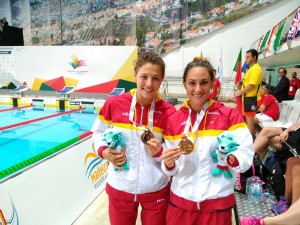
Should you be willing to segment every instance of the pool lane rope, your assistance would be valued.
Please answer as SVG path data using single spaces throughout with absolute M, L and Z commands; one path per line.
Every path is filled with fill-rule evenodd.
M 68 146 L 72 145 L 81 140 L 92 135 L 94 133 L 90 131 L 87 132 L 81 135 L 52 148 L 44 152 L 25 160 L 19 163 L 1 171 L 0 172 L 0 180 L 5 177 L 31 165 L 45 158 L 58 152 L 63 149 L 68 147 Z
M 33 107 L 35 105 L 31 105 L 27 106 L 17 107 L 12 108 L 8 108 L 0 110 L 0 112 L 4 112 L 8 111 L 17 110 L 25 108 Z
M 0 131 L 3 130 L 4 130 L 20 126 L 26 125 L 30 123 L 36 122 L 42 120 L 48 119 L 49 118 L 56 117 L 61 115 L 68 114 L 78 111 L 80 111 L 85 109 L 87 108 L 78 108 L 80 109 L 76 109 L 68 111 L 55 114 L 34 119 L 21 122 L 0 127 Z

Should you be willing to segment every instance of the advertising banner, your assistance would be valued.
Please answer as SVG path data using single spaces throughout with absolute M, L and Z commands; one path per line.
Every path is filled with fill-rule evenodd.
M 23 171 L 19 174 L 0 183 L 0 224 L 38 225 L 72 224 L 76 219 L 103 190 L 106 180 L 108 164 L 106 160 L 101 160 L 92 149 L 92 139 L 88 138 L 82 142 L 72 146 L 63 152 L 36 165 Z

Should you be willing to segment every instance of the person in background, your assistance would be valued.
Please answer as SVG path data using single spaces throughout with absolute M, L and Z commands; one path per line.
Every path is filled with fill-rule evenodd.
M 300 223 L 300 199 L 298 199 L 286 212 L 280 215 L 272 217 L 268 217 L 262 218 L 264 217 L 242 217 L 240 220 L 240 225 L 277 225 L 281 224 L 288 225 L 299 225 Z
M 296 157 L 292 157 L 287 160 L 286 176 L 286 182 L 285 197 L 287 201 L 290 205 L 294 204 L 300 197 L 300 158 Z
M 288 210 L 289 206 L 296 202 L 300 197 L 300 158 L 296 157 L 292 157 L 287 159 L 285 177 L 285 195 L 280 197 L 280 199 L 276 204 L 271 207 L 271 210 L 277 215 L 281 214 Z
M 242 101 L 241 96 L 237 96 L 236 98 L 235 96 L 235 103 L 233 107 L 235 109 L 241 114 L 242 114 Z M 242 86 L 242 81 L 239 81 L 236 85 L 236 87 L 235 92 L 241 90 Z
M 137 88 L 123 94 L 114 96 L 108 98 L 99 112 L 99 114 L 92 128 L 93 133 L 94 145 L 99 157 L 108 160 L 109 164 L 106 190 L 109 200 L 109 216 L 111 225 L 135 225 L 138 213 L 138 207 L 141 206 L 141 220 L 143 225 L 164 225 L 166 221 L 165 216 L 166 211 L 169 200 L 170 189 L 168 176 L 164 174 L 161 168 L 162 141 L 165 123 L 170 115 L 176 111 L 174 106 L 162 99 L 158 93 L 157 93 L 164 78 L 165 64 L 161 58 L 156 54 L 152 52 L 147 52 L 139 55 L 134 69 Z M 104 132 L 108 129 L 112 129 L 120 131 L 125 143 L 125 149 L 119 150 L 110 150 L 102 139 Z M 124 170 L 120 167 L 126 162 L 129 164 L 129 170 Z M 115 168 L 120 169 L 115 172 Z
M 258 53 L 255 49 L 251 49 L 246 52 L 245 61 L 245 63 L 249 65 L 249 68 L 246 73 L 243 79 L 243 83 L 242 88 L 240 91 L 235 92 L 235 97 L 237 97 L 242 96 L 243 106 L 242 110 L 242 114 L 245 118 L 248 127 L 252 135 L 254 135 L 254 118 L 256 114 L 257 109 L 261 102 L 261 97 L 260 92 L 261 94 L 260 88 L 261 90 L 262 76 L 262 70 L 260 66 L 257 61 L 258 59 Z M 256 96 L 256 104 L 250 103 L 246 97 L 250 97 L 255 98 Z
M 278 224 L 295 225 L 300 225 L 300 158 L 293 157 L 288 159 L 285 179 L 285 198 L 281 197 L 280 201 L 273 206 L 272 205 L 272 210 L 279 216 L 271 217 L 254 217 L 256 216 L 248 217 L 243 217 L 239 220 L 241 225 L 274 225 Z
M 300 88 L 300 81 L 297 77 L 297 73 L 296 72 L 292 72 L 292 78 L 290 80 L 290 84 L 288 94 L 288 99 L 290 100 L 294 100 L 297 89 Z
M 256 138 L 254 142 L 254 149 L 256 154 L 258 155 L 260 160 L 263 161 L 268 150 L 268 146 L 270 146 L 280 151 L 282 150 L 285 151 L 287 150 L 285 145 L 283 144 L 285 141 L 291 146 L 295 148 L 299 151 L 300 151 L 300 131 L 299 133 L 300 122 L 297 122 L 292 125 L 286 129 L 287 128 L 275 127 L 264 127 L 261 131 Z
M 218 99 L 219 94 L 221 89 L 221 85 L 220 81 L 216 76 L 216 71 L 214 68 L 214 76 L 213 85 L 212 92 L 209 97 L 211 99 L 213 99 L 217 101 Z
M 274 121 L 278 120 L 279 116 L 279 107 L 278 103 L 276 99 L 273 95 L 269 94 L 270 86 L 267 84 L 263 84 L 261 90 L 262 101 L 260 106 L 258 110 L 260 112 L 256 114 L 254 118 L 254 124 L 256 124 L 264 122 Z
M 168 176 L 172 177 L 170 201 L 167 212 L 167 225 L 176 225 L 180 224 L 189 225 L 200 225 L 204 224 L 217 225 L 232 225 L 232 208 L 235 203 L 233 186 L 236 181 L 236 172 L 247 170 L 251 165 L 254 154 L 252 137 L 242 116 L 235 110 L 209 98 L 214 78 L 213 69 L 209 61 L 200 57 L 196 57 L 192 62 L 188 63 L 184 71 L 183 78 L 183 86 L 185 87 L 188 99 L 180 109 L 169 117 L 164 135 L 167 148 L 162 154 L 162 169 Z M 232 174 L 233 178 L 228 178 L 221 174 L 215 177 L 211 173 L 217 166 L 212 157 L 212 152 L 217 149 L 218 143 L 217 136 L 228 130 L 238 140 L 239 144 L 238 148 L 223 159 L 230 165 L 228 169 Z
M 279 68 L 278 71 L 278 79 L 277 84 L 274 89 L 273 94 L 279 103 L 280 103 L 285 100 L 288 100 L 288 94 L 290 83 L 289 79 L 286 76 L 287 72 L 285 68 Z

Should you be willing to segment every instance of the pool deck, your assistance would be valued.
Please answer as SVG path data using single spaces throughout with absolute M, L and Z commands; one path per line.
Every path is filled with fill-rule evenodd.
M 79 217 L 72 225 L 100 225 L 98 224 L 105 225 L 110 225 L 108 213 L 108 197 L 105 191 L 105 189 L 90 205 Z M 138 219 L 136 225 L 141 225 L 141 222 L 139 218 Z

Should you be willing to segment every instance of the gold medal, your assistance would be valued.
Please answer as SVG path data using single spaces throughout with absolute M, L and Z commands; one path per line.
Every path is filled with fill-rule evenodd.
M 192 142 L 193 141 L 191 141 L 185 137 L 183 137 L 179 143 L 180 150 L 182 154 L 187 155 L 191 153 L 192 151 L 193 153 L 194 146 Z
M 154 138 L 154 136 L 152 132 L 147 128 L 148 129 L 144 131 L 141 136 L 141 139 L 144 144 L 147 144 L 147 140 L 148 141 L 152 138 Z

